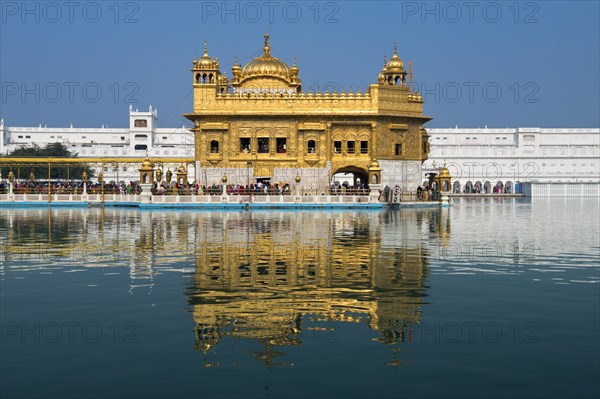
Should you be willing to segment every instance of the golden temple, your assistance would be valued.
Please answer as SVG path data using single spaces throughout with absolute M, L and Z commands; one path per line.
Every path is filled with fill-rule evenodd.
M 325 191 L 330 185 L 332 176 L 338 173 L 350 173 L 354 175 L 354 185 L 368 185 L 372 188 L 400 185 L 405 190 L 415 190 L 421 180 L 421 164 L 427 159 L 429 151 L 428 134 L 422 125 L 432 118 L 423 115 L 423 100 L 421 95 L 413 91 L 402 61 L 394 43 L 394 53 L 377 76 L 377 82 L 372 84 L 363 92 L 304 92 L 295 58 L 292 67 L 272 55 L 270 39 L 266 33 L 262 55 L 242 67 L 236 61 L 231 69 L 232 77 L 228 78 L 220 69 L 218 59 L 210 57 L 205 42 L 203 57 L 194 60 L 192 70 L 194 104 L 192 113 L 183 115 L 194 123 L 196 176 L 211 177 L 218 182 L 223 175 L 233 184 L 245 184 L 261 178 L 276 182 L 290 182 L 299 175 L 303 188 Z

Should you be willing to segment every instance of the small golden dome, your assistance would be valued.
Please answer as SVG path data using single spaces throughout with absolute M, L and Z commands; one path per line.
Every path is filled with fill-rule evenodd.
M 294 61 L 292 67 L 290 67 L 290 71 L 293 73 L 297 74 L 299 70 L 299 69 L 296 64 L 296 57 L 294 57 Z
M 374 159 L 370 164 L 368 170 L 371 171 L 379 171 L 381 170 L 380 165 L 376 159 Z
M 394 43 L 394 53 L 390 60 L 389 61 L 386 66 L 387 71 L 392 72 L 404 72 L 404 64 L 402 60 L 398 57 L 397 50 L 397 46 L 395 41 Z
M 207 48 L 207 43 L 205 40 L 204 45 L 204 52 L 202 57 L 198 61 L 194 60 L 194 65 L 197 67 L 205 69 L 218 69 L 218 62 L 216 59 L 214 60 L 208 55 Z
M 237 57 L 236 56 L 234 63 L 233 67 L 232 65 L 232 72 L 239 71 L 241 72 L 242 68 L 238 63 Z
M 450 178 L 451 176 L 449 169 L 447 168 L 445 164 L 444 165 L 440 171 L 439 177 L 442 178 Z
M 149 159 L 150 158 L 146 158 L 142 163 L 141 167 L 144 169 L 153 169 L 154 165 L 152 163 Z

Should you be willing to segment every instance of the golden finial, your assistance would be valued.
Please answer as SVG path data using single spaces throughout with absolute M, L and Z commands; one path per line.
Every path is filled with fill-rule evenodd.
M 385 54 L 384 56 L 384 66 L 383 64 L 384 68 L 385 68 L 387 64 L 387 58 Z
M 394 41 L 394 54 L 397 55 L 397 43 L 398 42 Z
M 204 55 L 206 56 L 208 55 L 207 50 L 207 42 L 205 39 L 204 44 Z
M 294 56 L 293 66 L 296 67 L 296 57 Z
M 263 47 L 264 52 L 263 57 L 265 57 L 269 58 L 270 56 L 270 49 L 269 38 L 270 38 L 269 34 L 266 33 L 264 36 L 265 40 L 264 49 Z

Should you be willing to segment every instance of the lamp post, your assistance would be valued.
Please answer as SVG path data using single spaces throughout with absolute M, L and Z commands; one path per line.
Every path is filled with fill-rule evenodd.
M 222 196 L 225 197 L 228 195 L 226 188 L 226 184 L 228 180 L 227 176 L 225 175 L 223 175 L 222 180 L 221 178 L 223 184 L 222 185 Z
M 300 183 L 302 179 L 301 178 L 298 174 L 295 178 L 296 185 L 295 189 L 296 193 L 296 196 L 300 197 Z
M 48 166 L 48 202 L 51 202 L 51 166 L 49 161 Z
M 104 188 L 103 169 L 103 165 L 101 168 L 102 170 L 99 175 L 98 177 L 98 181 L 101 185 L 101 201 L 103 204 L 105 199 L 104 196 Z
M 84 168 L 84 170 L 81 177 L 83 184 L 83 195 L 87 195 L 87 184 L 88 176 L 85 170 Z
M 249 187 L 249 170 L 252 165 L 252 163 L 251 161 L 247 161 L 247 177 L 246 192 L 250 192 L 248 191 Z
M 7 176 L 8 177 L 9 185 L 9 198 L 12 198 L 13 194 L 13 184 L 14 180 L 15 180 L 13 171 L 11 170 L 10 170 Z

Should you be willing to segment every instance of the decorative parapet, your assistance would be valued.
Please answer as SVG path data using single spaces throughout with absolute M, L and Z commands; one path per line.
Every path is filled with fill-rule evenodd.
M 198 115 L 223 114 L 255 114 L 259 111 L 275 114 L 331 115 L 358 114 L 376 115 L 380 113 L 394 115 L 421 115 L 423 101 L 420 95 L 400 87 L 383 87 L 372 84 L 366 92 L 324 92 L 292 93 L 275 90 L 260 90 L 245 92 L 226 93 L 206 92 L 195 96 L 194 105 L 194 113 Z

